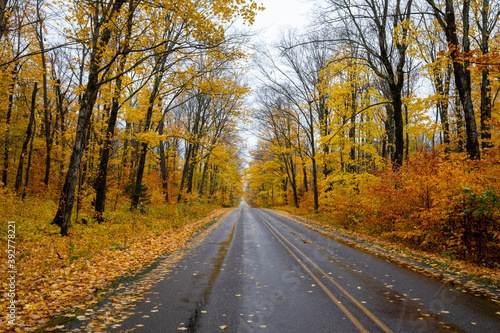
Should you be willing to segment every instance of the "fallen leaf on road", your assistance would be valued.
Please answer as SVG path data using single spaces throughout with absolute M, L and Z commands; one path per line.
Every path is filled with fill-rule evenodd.
M 222 325 L 218 327 L 221 329 L 226 329 L 229 327 L 226 325 Z

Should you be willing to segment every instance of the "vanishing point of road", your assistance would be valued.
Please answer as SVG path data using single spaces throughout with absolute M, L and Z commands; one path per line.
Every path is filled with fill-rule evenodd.
M 266 210 L 249 208 L 244 202 L 234 211 L 196 247 L 176 263 L 163 279 L 149 289 L 143 300 L 135 304 L 132 314 L 111 332 L 242 332 L 282 332 L 286 333 L 331 332 L 500 332 L 500 306 L 485 297 L 457 290 L 441 282 L 372 255 L 341 244 L 308 228 Z

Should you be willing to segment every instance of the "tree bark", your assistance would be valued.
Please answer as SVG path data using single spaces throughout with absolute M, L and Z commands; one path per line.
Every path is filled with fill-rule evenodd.
M 168 203 L 169 201 L 169 195 L 168 190 L 169 192 L 168 183 L 168 151 L 166 155 L 165 152 L 165 143 L 164 141 L 160 141 L 159 145 L 160 165 L 160 172 L 162 183 L 162 187 L 164 194 L 165 198 L 165 202 Z M 158 127 L 158 131 L 159 135 L 163 135 L 164 127 L 164 123 L 165 122 L 161 121 Z
M 10 125 L 13 103 L 14 91 L 17 79 L 18 64 L 16 64 L 11 72 L 12 76 L 12 82 L 10 86 L 9 92 L 8 103 L 6 118 L 6 134 L 4 150 L 4 160 L 2 174 L 2 180 L 3 186 L 7 186 L 8 171 L 9 163 L 10 141 Z
M 482 70 L 481 93 L 481 112 L 480 123 L 481 129 L 482 149 L 492 147 L 491 136 L 491 123 L 490 125 L 491 117 L 491 86 L 489 76 L 489 66 L 485 64 Z M 482 9 L 481 14 L 482 22 L 479 27 L 481 32 L 481 40 L 480 47 L 483 57 L 489 53 L 489 40 L 491 32 L 489 25 L 489 18 L 488 20 L 490 4 L 488 0 L 482 0 Z
M 48 186 L 50 175 L 51 151 L 52 141 L 51 134 L 48 96 L 47 75 L 47 71 L 46 56 L 44 44 L 43 26 L 44 18 L 41 17 L 40 8 L 42 4 L 39 0 L 37 2 L 37 23 L 36 36 L 38 40 L 39 45 L 42 64 L 42 68 L 43 74 L 42 73 L 43 83 L 43 99 L 44 121 L 44 131 L 46 147 L 45 172 L 44 181 L 44 185 Z
M 64 184 L 60 196 L 58 209 L 54 218 L 51 224 L 55 224 L 59 226 L 61 235 L 67 236 L 69 229 L 71 216 L 74 203 L 76 186 L 78 181 L 78 172 L 83 155 L 86 142 L 86 135 L 93 109 L 98 93 L 101 84 L 99 80 L 100 66 L 100 61 L 103 55 L 104 47 L 108 44 L 111 37 L 111 33 L 106 26 L 108 22 L 127 0 L 116 0 L 113 5 L 110 13 L 106 13 L 105 17 L 99 18 L 99 13 L 94 14 L 94 25 L 92 49 L 89 68 L 88 81 L 82 99 L 80 109 L 78 116 L 75 140 Z M 100 28 L 104 26 L 105 30 L 101 33 Z
M 26 132 L 26 137 L 23 143 L 21 152 L 16 176 L 15 187 L 15 193 L 18 193 L 22 182 L 22 178 L 24 162 L 25 155 L 26 155 L 29 142 L 30 142 L 33 131 L 32 130 L 34 122 L 35 115 L 36 101 L 36 94 L 38 89 L 38 85 L 39 84 L 35 83 L 32 94 L 29 123 L 28 124 Z
M 0 0 L 0 40 L 2 39 L 6 31 L 7 25 L 7 20 L 5 15 L 7 11 L 7 7 L 9 0 Z
M 107 128 L 104 143 L 100 153 L 100 158 L 99 167 L 94 187 L 96 192 L 94 216 L 97 220 L 100 223 L 104 221 L 103 214 L 105 210 L 107 183 L 107 174 L 109 161 L 118 113 L 120 108 L 119 99 L 123 90 L 122 86 L 123 76 L 120 75 L 116 80 L 115 90 L 112 100 L 112 104 L 109 115 Z M 126 34 L 124 40 L 124 49 L 123 54 L 120 60 L 119 69 L 120 74 L 124 72 L 127 60 L 127 57 L 130 51 L 129 46 L 130 37 L 132 32 L 132 20 L 135 8 L 132 2 L 129 7 L 128 15 L 127 28 Z
M 453 65 L 453 70 L 455 79 L 455 83 L 461 103 L 464 115 L 466 135 L 466 147 L 468 155 L 472 159 L 480 159 L 480 152 L 477 128 L 472 100 L 471 74 L 468 68 L 469 61 L 464 57 L 466 53 L 470 52 L 469 23 L 470 0 L 464 0 L 462 11 L 463 33 L 462 44 L 459 43 L 457 32 L 456 18 L 454 4 L 454 0 L 446 0 L 444 14 L 441 13 L 433 0 L 426 0 L 433 7 L 435 15 L 445 34 L 449 47 L 449 52 Z

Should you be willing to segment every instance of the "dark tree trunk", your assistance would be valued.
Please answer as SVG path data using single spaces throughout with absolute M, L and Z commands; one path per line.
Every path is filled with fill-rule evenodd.
M 302 162 L 303 181 L 303 185 L 306 193 L 307 191 L 308 193 L 308 187 L 307 170 L 306 163 L 304 162 Z
M 319 208 L 319 203 L 318 188 L 317 173 L 316 160 L 313 156 L 312 160 L 312 164 L 313 182 L 313 191 L 314 201 L 314 205 L 313 207 L 315 212 L 317 212 Z
M 102 47 L 107 45 L 111 37 L 111 32 L 105 28 L 101 35 L 100 27 L 108 25 L 106 23 L 118 12 L 126 0 L 116 0 L 113 5 L 111 12 L 107 13 L 106 17 L 99 20 L 96 13 L 95 20 L 95 25 L 93 33 L 93 47 L 91 55 L 88 79 L 85 91 L 82 97 L 80 109 L 78 116 L 75 140 L 64 184 L 60 196 L 58 209 L 52 223 L 58 225 L 61 230 L 61 235 L 67 236 L 68 234 L 75 195 L 75 191 L 78 180 L 78 172 L 83 155 L 86 143 L 86 136 L 92 114 L 93 108 L 96 101 L 100 85 L 99 79 L 100 67 L 100 62 L 103 50 Z
M 57 116 L 58 122 L 56 119 L 56 124 L 59 123 L 59 131 L 57 140 L 56 145 L 64 143 L 62 139 L 64 137 L 65 129 L 65 111 L 63 105 L 64 101 L 64 97 L 61 91 L 61 82 L 58 78 L 54 86 L 56 98 L 56 104 Z M 62 149 L 61 153 L 59 166 L 60 176 L 61 180 L 63 178 L 64 160 L 64 149 Z
M 42 66 L 43 90 L 43 103 L 44 125 L 44 132 L 46 144 L 45 174 L 44 179 L 44 185 L 48 186 L 50 176 L 51 150 L 52 143 L 51 130 L 50 117 L 49 110 L 48 91 L 47 78 L 48 70 L 47 72 L 46 54 L 44 44 L 44 26 L 43 28 L 44 19 L 41 15 L 41 6 L 44 4 L 38 0 L 36 4 L 37 23 L 36 24 L 36 34 L 40 51 Z
M 188 145 L 186 151 L 183 169 L 183 171 L 179 188 L 178 198 L 177 200 L 179 203 L 182 199 L 182 193 L 184 190 L 184 188 L 188 173 L 188 168 L 190 163 L 192 151 L 191 145 L 189 143 Z
M 135 208 L 138 206 L 140 199 L 138 192 L 142 185 L 142 182 L 148 148 L 148 144 L 144 141 L 140 146 L 139 162 L 138 163 L 135 183 L 135 187 L 133 191 L 132 200 L 132 207 Z M 143 133 L 149 131 L 151 124 L 154 104 L 158 96 L 159 89 L 163 72 L 161 71 L 155 78 L 153 88 L 149 100 L 149 104 L 146 115 Z M 158 64 L 157 68 L 163 68 L 163 64 L 164 64 L 167 57 L 163 56 L 158 59 Z
M 100 153 L 100 158 L 99 167 L 94 187 L 96 192 L 94 216 L 100 223 L 104 221 L 103 215 L 105 208 L 107 185 L 107 175 L 109 159 L 110 158 L 118 112 L 120 108 L 119 102 L 119 98 L 122 92 L 122 76 L 119 76 L 116 80 L 116 84 L 110 112 L 109 113 L 108 124 L 104 143 Z M 120 73 L 124 72 L 129 51 L 129 42 L 132 30 L 132 19 L 135 7 L 131 5 L 129 8 L 127 28 L 124 44 L 124 52 L 120 60 L 119 69 Z
M 207 157 L 206 161 L 205 161 L 202 173 L 202 175 L 199 188 L 199 194 L 200 196 L 203 195 L 204 185 L 205 180 L 207 171 L 208 171 L 209 159 L 211 158 Z
M 104 143 L 100 153 L 100 159 L 98 171 L 94 187 L 96 192 L 95 205 L 95 211 L 94 216 L 98 221 L 100 223 L 104 221 L 103 216 L 103 212 L 105 211 L 105 207 L 107 184 L 107 173 L 109 160 L 113 143 L 113 139 L 116 123 L 119 108 L 118 97 L 121 90 L 121 80 L 120 77 L 117 81 L 117 86 L 114 92 L 119 94 L 114 97 L 108 120 L 108 124 Z
M 2 39 L 5 33 L 7 25 L 7 19 L 5 13 L 6 15 L 7 9 L 7 5 L 9 1 L 10 0 L 0 0 L 0 40 Z
M 35 135 L 32 135 L 31 138 L 30 143 L 30 147 L 28 155 L 28 159 L 27 162 L 25 179 L 23 192 L 22 196 L 23 200 L 26 193 L 26 187 L 28 186 L 29 178 L 29 173 L 31 165 L 32 156 L 33 148 L 33 143 Z M 36 121 L 34 124 L 33 133 L 37 132 L 36 131 Z
M 13 103 L 14 91 L 16 83 L 18 66 L 17 67 L 17 63 L 11 73 L 12 75 L 12 82 L 9 90 L 8 105 L 6 117 L 6 134 L 4 150 L 4 160 L 2 174 L 2 180 L 3 186 L 7 187 L 7 180 L 9 163 L 10 141 L 10 125 Z
M 443 134 L 443 141 L 447 146 L 450 142 L 450 128 L 448 112 L 449 102 L 449 94 L 451 78 L 452 68 L 450 65 L 442 77 L 437 73 L 434 78 L 434 83 L 436 90 L 441 97 L 438 102 L 437 105 L 438 112 L 441 119 L 441 122 Z M 444 81 L 444 87 L 443 84 L 443 79 Z
M 455 103 L 455 114 L 456 122 L 458 143 L 457 144 L 458 152 L 463 152 L 464 150 L 463 135 L 464 129 L 464 122 L 461 108 L 459 104 L 458 98 L 457 96 Z
M 350 156 L 350 160 L 351 164 L 349 168 L 349 172 L 356 172 L 356 115 L 357 111 L 356 102 L 356 87 L 353 83 L 351 86 L 352 91 L 351 96 L 351 111 L 349 135 L 349 140 L 351 143 Z
M 45 170 L 44 183 L 47 187 L 49 183 L 50 174 L 51 152 L 52 141 L 51 132 L 49 109 L 48 93 L 47 80 L 47 68 L 45 55 L 45 51 L 43 41 L 43 36 L 39 36 L 40 40 L 40 47 L 42 60 L 43 76 L 43 97 L 44 119 L 44 130 L 46 145 L 46 149 Z
M 191 156 L 191 161 L 188 165 L 188 169 L 186 187 L 186 193 L 192 193 L 194 173 L 196 165 L 196 161 L 198 153 L 199 146 L 197 144 L 193 147 L 192 151 L 193 149 Z
M 481 130 L 482 148 L 487 148 L 492 147 L 491 136 L 491 123 L 490 125 L 491 117 L 491 88 L 489 76 L 489 68 L 487 64 L 482 70 L 481 93 L 481 115 L 480 120 Z M 481 13 L 482 17 L 482 22 L 480 27 L 481 35 L 481 42 L 480 46 L 483 56 L 487 55 L 489 51 L 489 40 L 491 32 L 489 25 L 489 18 L 488 20 L 490 5 L 489 0 L 482 0 L 482 9 Z
M 469 22 L 470 0 L 463 1 L 462 20 L 463 25 L 462 29 L 463 33 L 462 44 L 460 44 L 458 38 L 455 12 L 453 0 L 446 0 L 444 13 L 441 12 L 433 0 L 426 0 L 434 9 L 435 15 L 445 34 L 450 50 L 450 57 L 452 61 L 455 83 L 461 103 L 464 115 L 466 135 L 466 147 L 468 154 L 471 159 L 480 159 L 480 152 L 478 136 L 471 91 L 471 75 L 468 68 L 469 64 L 468 60 L 464 58 L 464 54 L 470 52 L 469 27 Z
M 401 95 L 401 89 L 395 85 L 390 85 L 391 93 L 393 99 L 392 103 L 393 109 L 394 124 L 395 132 L 395 153 L 392 160 L 395 165 L 400 166 L 403 164 L 404 152 L 404 128 L 402 104 Z
M 391 104 L 387 104 L 386 107 L 387 114 L 386 127 L 386 132 L 387 138 L 385 148 L 385 153 L 383 153 L 383 157 L 385 158 L 387 157 L 393 160 L 395 155 L 394 153 L 395 133 L 393 105 Z
M 317 172 L 316 152 L 314 136 L 314 119 L 310 104 L 309 104 L 309 133 L 307 134 L 309 137 L 309 142 L 311 146 L 311 156 L 310 156 L 312 163 L 313 188 L 314 205 L 313 207 L 315 212 L 317 212 L 319 208 L 319 200 Z
M 290 183 L 292 187 L 293 194 L 294 200 L 294 204 L 297 209 L 299 207 L 298 196 L 296 180 L 296 173 L 292 158 L 293 157 L 289 157 L 289 160 L 291 176 Z
M 169 195 L 168 190 L 169 192 L 168 183 L 168 154 L 166 158 L 165 149 L 165 143 L 164 141 L 160 141 L 159 145 L 160 165 L 160 172 L 162 183 L 162 187 L 164 194 L 165 198 L 165 202 L 168 203 L 169 201 Z M 159 135 L 163 135 L 164 127 L 164 123 L 165 122 L 161 121 L 158 127 L 158 131 Z
M 15 193 L 18 193 L 22 182 L 22 178 L 24 162 L 25 155 L 26 155 L 29 142 L 30 142 L 33 131 L 32 129 L 34 123 L 36 103 L 36 94 L 38 89 L 38 85 L 39 84 L 35 83 L 32 94 L 29 123 L 28 124 L 26 132 L 26 137 L 23 143 L 21 152 L 16 176 L 15 187 Z

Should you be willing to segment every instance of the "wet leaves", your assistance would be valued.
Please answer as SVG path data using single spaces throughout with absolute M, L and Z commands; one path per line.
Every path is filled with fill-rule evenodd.
M 144 277 L 149 283 L 133 286 L 133 292 L 128 292 L 122 284 L 116 289 L 123 291 L 109 298 L 108 308 L 95 311 L 89 308 L 98 302 L 94 299 L 104 294 L 96 291 L 103 290 L 115 279 L 152 262 L 167 251 L 172 251 L 186 246 L 188 239 L 199 229 L 219 216 L 229 211 L 227 208 L 213 211 L 204 218 L 190 222 L 175 229 L 165 229 L 163 233 L 151 234 L 147 233 L 139 234 L 133 239 L 129 239 L 131 246 L 120 251 L 106 247 L 95 252 L 90 256 L 69 261 L 49 261 L 44 259 L 53 256 L 46 251 L 56 251 L 63 253 L 68 240 L 55 235 L 45 239 L 38 239 L 39 243 L 51 244 L 52 248 L 47 245 L 41 248 L 38 244 L 33 244 L 33 249 L 24 251 L 26 255 L 22 263 L 23 274 L 18 275 L 19 294 L 17 326 L 24 332 L 29 332 L 49 321 L 50 317 L 61 316 L 69 318 L 74 317 L 91 331 L 95 331 L 95 327 L 115 323 L 126 319 L 130 314 L 124 310 L 132 303 L 138 300 L 145 291 L 150 288 L 148 284 L 159 281 L 170 268 L 166 264 L 154 277 Z M 46 329 L 48 331 L 56 330 L 57 325 Z M 0 332 L 5 324 L 1 322 Z M 154 308 L 153 313 L 160 311 Z M 177 260 L 174 255 L 171 260 Z M 82 314 L 81 309 L 87 309 Z M 216 223 L 209 228 L 216 227 Z M 110 225 L 102 227 L 113 227 Z

